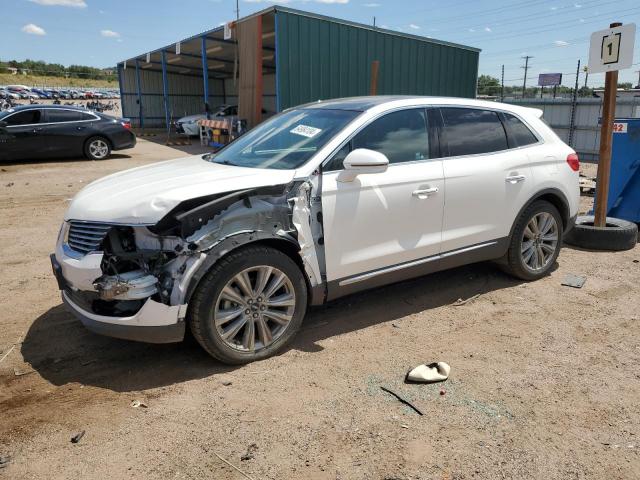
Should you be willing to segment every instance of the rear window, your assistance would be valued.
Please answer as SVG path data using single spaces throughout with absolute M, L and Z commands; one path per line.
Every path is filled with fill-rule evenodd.
M 516 144 L 512 146 L 517 146 L 521 147 L 539 142 L 537 138 L 525 124 L 512 114 L 504 113 L 505 122 L 511 139 Z
M 70 110 L 56 109 L 48 109 L 47 112 L 47 121 L 51 123 L 70 122 L 84 120 L 82 112 Z
M 504 150 L 508 148 L 506 133 L 497 113 L 489 110 L 465 108 L 441 108 L 444 124 L 443 130 L 449 150 L 449 156 L 455 156 L 479 154 Z

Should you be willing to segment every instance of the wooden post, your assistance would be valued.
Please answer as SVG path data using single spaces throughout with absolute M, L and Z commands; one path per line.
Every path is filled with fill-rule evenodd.
M 605 227 L 607 210 L 610 176 L 610 172 L 612 141 L 613 124 L 615 117 L 616 100 L 618 77 L 618 71 L 610 71 L 606 72 L 605 83 L 605 89 L 603 97 L 603 111 L 602 116 L 598 167 L 597 176 L 597 186 L 594 213 L 595 213 L 594 225 L 597 227 Z M 610 28 L 622 26 L 622 23 L 617 22 L 610 24 Z
M 371 69 L 370 93 L 371 97 L 377 95 L 377 84 L 379 67 L 380 61 L 376 60 L 372 62 Z

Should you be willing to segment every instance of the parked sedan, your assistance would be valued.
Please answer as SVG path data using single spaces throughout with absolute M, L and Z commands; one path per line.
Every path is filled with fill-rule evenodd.
M 524 281 L 538 280 L 551 272 L 561 249 L 564 234 L 572 227 L 579 208 L 579 163 L 577 155 L 541 119 L 542 111 L 511 105 L 465 99 L 378 96 L 324 101 L 293 108 L 267 120 L 215 154 L 189 157 L 120 172 L 87 185 L 72 201 L 64 217 L 52 263 L 65 304 L 91 331 L 116 337 L 154 342 L 181 341 L 187 326 L 204 349 L 220 361 L 235 364 L 262 359 L 281 351 L 300 329 L 308 304 L 318 305 L 355 292 L 470 263 L 495 259 L 507 272 Z
M 0 113 L 0 160 L 36 159 L 83 155 L 92 160 L 101 160 L 107 158 L 113 150 L 119 150 L 133 147 L 137 143 L 128 121 L 76 107 L 47 105 L 17 106 Z

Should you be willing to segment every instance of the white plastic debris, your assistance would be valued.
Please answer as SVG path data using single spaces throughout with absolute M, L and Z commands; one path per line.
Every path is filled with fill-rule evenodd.
M 410 382 L 429 383 L 441 382 L 447 380 L 450 372 L 451 368 L 446 362 L 437 362 L 435 363 L 419 365 L 408 372 L 405 379 Z

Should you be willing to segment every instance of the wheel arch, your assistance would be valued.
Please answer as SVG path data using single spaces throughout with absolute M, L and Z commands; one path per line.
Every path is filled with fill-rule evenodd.
M 190 279 L 183 303 L 189 303 L 195 291 L 205 275 L 214 265 L 227 256 L 241 248 L 260 246 L 270 247 L 283 253 L 293 260 L 300 269 L 307 285 L 308 299 L 311 302 L 313 289 L 304 267 L 302 259 L 299 253 L 300 247 L 296 241 L 292 238 L 282 237 L 277 237 L 255 233 L 232 236 L 232 242 L 225 241 L 226 245 L 223 245 L 214 252 L 209 252 L 206 259 Z
M 563 231 L 566 231 L 570 223 L 570 210 L 569 203 L 566 196 L 561 190 L 554 188 L 549 188 L 541 190 L 531 197 L 520 210 L 514 220 L 509 233 L 509 238 L 512 237 L 518 221 L 526 209 L 534 202 L 540 200 L 544 200 L 552 204 L 558 211 L 560 213 L 563 224 Z
M 107 141 L 111 150 L 113 150 L 114 144 L 112 140 L 109 135 L 104 134 L 103 132 L 97 133 L 94 132 L 86 137 L 83 142 L 83 153 L 84 153 L 90 140 L 96 138 L 101 138 Z

